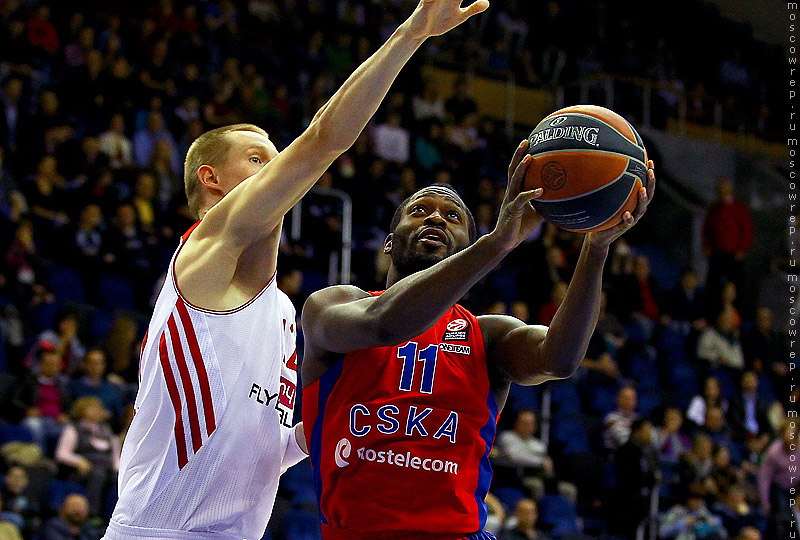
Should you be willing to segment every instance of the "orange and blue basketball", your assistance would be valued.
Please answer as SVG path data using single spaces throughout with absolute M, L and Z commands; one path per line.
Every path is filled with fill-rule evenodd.
M 545 219 L 566 230 L 584 232 L 605 230 L 621 222 L 623 213 L 636 207 L 639 188 L 647 183 L 647 153 L 640 135 L 623 117 L 606 108 L 592 105 L 577 105 L 558 110 L 542 120 L 531 133 L 529 151 L 533 158 L 525 177 L 525 190 L 544 188 L 543 195 L 531 203 Z

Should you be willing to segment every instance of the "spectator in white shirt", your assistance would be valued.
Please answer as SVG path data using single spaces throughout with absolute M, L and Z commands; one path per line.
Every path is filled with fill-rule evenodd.
M 636 390 L 632 387 L 628 386 L 622 388 L 619 392 L 617 398 L 617 410 L 610 413 L 604 418 L 604 443 L 606 448 L 613 451 L 626 443 L 630 436 L 632 422 L 638 418 L 636 411 L 637 401 L 638 396 Z
M 499 456 L 511 464 L 528 469 L 533 469 L 537 472 L 542 472 L 546 475 L 551 475 L 553 471 L 553 463 L 548 454 L 546 445 L 535 435 L 537 425 L 535 412 L 529 409 L 520 409 L 517 414 L 513 429 L 501 432 L 497 441 Z
M 101 134 L 99 137 L 100 150 L 109 158 L 110 167 L 115 170 L 129 168 L 133 166 L 132 144 L 129 138 L 124 134 L 125 126 L 124 116 L 120 113 L 115 113 L 111 119 L 109 129 Z
M 401 115 L 397 112 L 390 112 L 387 116 L 386 123 L 382 124 L 376 125 L 372 131 L 372 142 L 373 150 L 376 156 L 400 164 L 404 164 L 408 162 L 410 155 L 410 132 L 401 126 Z
M 698 339 L 697 354 L 698 358 L 707 362 L 713 366 L 723 366 L 741 370 L 744 366 L 744 357 L 740 340 L 734 325 L 733 312 L 725 310 L 719 315 L 716 326 L 705 328 Z

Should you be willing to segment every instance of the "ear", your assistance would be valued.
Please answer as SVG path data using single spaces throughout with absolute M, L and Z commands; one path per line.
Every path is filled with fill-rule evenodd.
M 391 233 L 385 238 L 383 253 L 386 254 L 390 254 L 392 249 L 392 243 L 393 233 Z
M 201 184 L 212 191 L 221 191 L 221 187 L 219 183 L 219 177 L 214 168 L 209 165 L 203 165 L 199 167 L 197 174 Z

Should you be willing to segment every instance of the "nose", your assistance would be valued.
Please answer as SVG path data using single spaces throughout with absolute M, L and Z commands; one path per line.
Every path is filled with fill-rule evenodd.
M 435 210 L 425 218 L 425 223 L 436 225 L 442 225 L 446 223 L 446 221 L 440 213 L 439 210 Z

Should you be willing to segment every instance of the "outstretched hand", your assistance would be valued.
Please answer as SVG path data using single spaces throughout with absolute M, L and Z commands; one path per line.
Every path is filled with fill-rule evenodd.
M 501 248 L 510 250 L 517 246 L 534 232 L 542 223 L 543 219 L 533 208 L 529 201 L 541 196 L 543 192 L 542 188 L 526 191 L 522 191 L 525 174 L 533 159 L 527 152 L 529 145 L 529 140 L 524 140 L 518 147 L 510 163 L 508 171 L 508 182 L 503 201 L 496 226 L 491 236 L 499 242 Z
M 465 8 L 461 7 L 461 0 L 421 0 L 415 10 L 406 22 L 409 38 L 420 39 L 441 35 L 461 24 L 469 18 L 488 9 L 489 5 L 489 0 L 476 0 Z
M 647 164 L 647 186 L 639 189 L 638 199 L 637 204 L 633 212 L 625 212 L 622 217 L 622 223 L 603 231 L 588 233 L 588 240 L 592 246 L 599 247 L 607 247 L 615 240 L 639 221 L 644 214 L 654 194 L 656 180 L 654 172 L 654 163 L 650 159 Z

